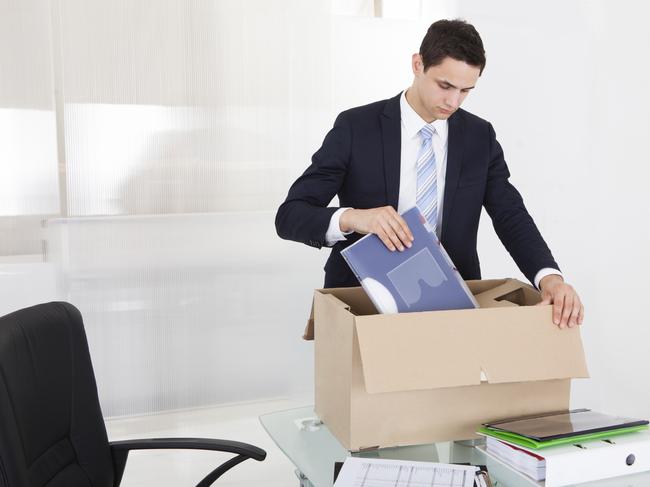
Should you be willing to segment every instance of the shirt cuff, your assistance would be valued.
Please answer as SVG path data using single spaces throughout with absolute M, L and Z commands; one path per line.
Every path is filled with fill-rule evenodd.
M 329 246 L 335 245 L 334 244 L 339 241 L 346 240 L 346 235 L 353 233 L 352 231 L 343 233 L 340 229 L 340 217 L 343 212 L 352 208 L 340 208 L 332 215 L 325 237 L 326 245 Z
M 563 274 L 558 270 L 553 268 L 543 268 L 535 275 L 534 279 L 534 283 L 535 287 L 539 290 L 540 289 L 539 285 L 542 279 L 547 276 L 550 275 L 554 275 L 552 274 L 558 275 L 563 278 Z

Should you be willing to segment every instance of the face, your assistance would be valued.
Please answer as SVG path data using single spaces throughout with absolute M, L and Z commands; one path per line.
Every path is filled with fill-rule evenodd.
M 466 97 L 474 87 L 479 77 L 480 68 L 452 58 L 446 57 L 441 64 L 429 67 L 425 72 L 420 54 L 414 54 L 412 60 L 412 67 L 414 75 L 414 80 L 406 95 L 407 100 L 416 112 L 428 123 L 438 119 L 447 119 L 459 108 Z

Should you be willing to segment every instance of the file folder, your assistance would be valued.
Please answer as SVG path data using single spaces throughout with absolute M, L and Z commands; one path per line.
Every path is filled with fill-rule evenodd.
M 606 414 L 583 408 L 566 411 L 561 411 L 532 416 L 506 419 L 484 424 L 489 431 L 508 433 L 521 438 L 526 438 L 543 443 L 559 439 L 594 434 L 604 432 L 612 432 L 618 429 L 628 429 L 639 426 L 647 427 L 649 421 L 644 419 L 630 418 Z
M 374 234 L 367 235 L 343 250 L 341 254 L 357 277 L 363 288 L 379 312 L 386 314 L 394 313 L 475 308 L 479 305 L 430 226 L 417 207 L 413 207 L 402 214 L 414 237 L 413 246 L 402 251 L 389 251 L 379 237 Z

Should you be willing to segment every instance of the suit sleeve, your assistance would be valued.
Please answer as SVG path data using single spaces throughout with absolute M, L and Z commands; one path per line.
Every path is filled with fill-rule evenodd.
M 344 112 L 337 117 L 332 129 L 327 134 L 320 149 L 312 157 L 312 163 L 290 188 L 287 197 L 278 210 L 275 219 L 276 231 L 281 238 L 300 242 L 319 248 L 327 244 L 325 237 L 331 217 L 340 208 L 327 206 L 339 191 L 344 183 L 349 164 L 351 148 L 351 128 Z
M 532 218 L 526 208 L 519 192 L 509 181 L 510 174 L 504 158 L 502 149 L 496 138 L 493 127 L 489 124 L 490 152 L 486 190 L 484 198 L 484 206 L 492 220 L 497 235 L 527 279 L 532 283 L 538 271 L 544 268 L 559 268 Z

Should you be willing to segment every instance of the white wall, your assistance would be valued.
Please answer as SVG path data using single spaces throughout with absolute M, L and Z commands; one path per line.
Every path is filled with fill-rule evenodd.
M 486 2 L 462 0 L 459 14 L 476 25 L 485 43 L 488 63 L 478 87 L 465 104 L 468 109 L 492 121 L 516 183 L 569 282 L 577 288 L 587 308 L 582 333 L 592 379 L 574 382 L 572 405 L 646 417 L 650 416 L 650 391 L 645 386 L 650 365 L 648 350 L 650 334 L 645 281 L 650 267 L 646 253 L 650 243 L 648 226 L 649 206 L 645 197 L 649 176 L 647 146 L 650 68 L 646 60 L 650 37 L 646 22 L 650 9 L 646 4 L 632 1 L 614 2 L 523 2 L 504 0 Z M 482 221 L 479 247 L 484 276 L 516 275 L 517 271 L 492 231 L 488 218 Z

